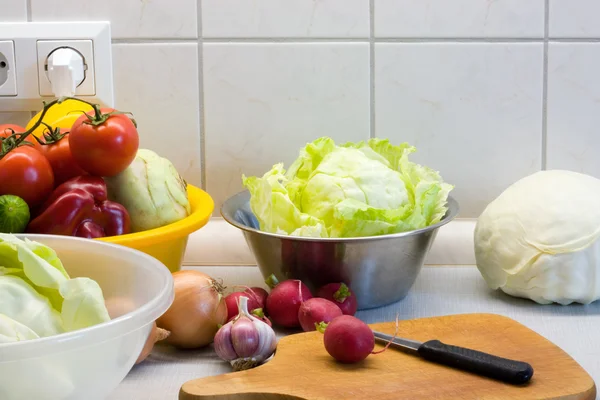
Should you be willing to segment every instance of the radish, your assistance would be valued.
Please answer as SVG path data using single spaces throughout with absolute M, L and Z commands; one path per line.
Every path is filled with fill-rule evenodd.
M 273 275 L 268 278 L 267 282 L 274 286 L 267 298 L 266 305 L 267 314 L 271 319 L 274 324 L 289 328 L 296 328 L 300 326 L 298 315 L 299 308 L 303 302 L 313 297 L 308 287 L 299 280 L 286 280 L 279 283 Z
M 264 309 L 268 295 L 268 292 L 264 289 L 260 287 L 250 287 L 245 290 L 246 293 L 253 294 L 255 298 L 258 302 L 260 304 L 260 308 Z
M 321 287 L 317 292 L 316 296 L 322 298 L 329 300 L 336 304 L 341 310 L 344 315 L 354 315 L 357 310 L 357 299 L 353 292 L 343 283 L 331 283 Z
M 270 319 L 266 316 L 263 310 L 263 308 L 256 308 L 250 312 L 252 315 L 266 323 L 270 326 L 272 327 L 272 323 Z
M 327 326 L 324 333 L 324 343 L 326 351 L 334 358 L 338 361 L 344 363 L 355 363 L 363 360 L 373 352 L 375 344 L 374 334 L 367 324 L 355 317 L 348 315 L 342 315 L 332 320 Z
M 302 303 L 299 309 L 298 316 L 299 321 L 302 328 L 305 332 L 317 330 L 317 327 L 322 324 L 326 324 L 335 318 L 342 315 L 342 312 L 338 306 L 329 300 L 322 298 L 312 298 Z
M 247 303 L 248 309 L 251 313 L 255 310 L 262 308 L 258 300 L 259 300 L 256 296 L 252 296 L 245 292 L 233 292 L 225 297 L 225 302 L 227 306 L 227 321 L 229 321 L 233 318 L 238 315 L 238 301 L 239 297 L 243 296 L 249 299 Z

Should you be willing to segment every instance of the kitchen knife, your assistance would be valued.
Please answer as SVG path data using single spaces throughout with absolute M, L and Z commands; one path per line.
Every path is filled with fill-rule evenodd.
M 445 344 L 437 340 L 430 340 L 425 343 L 397 337 L 379 332 L 374 332 L 375 338 L 387 342 L 413 354 L 416 354 L 427 360 L 455 368 L 464 370 L 481 375 L 513 384 L 523 384 L 529 381 L 533 374 L 533 369 L 529 363 L 503 358 L 482 352 L 466 348 Z

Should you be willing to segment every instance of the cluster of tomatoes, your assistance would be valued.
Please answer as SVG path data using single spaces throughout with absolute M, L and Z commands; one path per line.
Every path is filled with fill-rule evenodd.
M 74 99 L 66 101 L 75 102 L 80 110 L 85 107 L 86 111 L 79 111 L 74 122 L 65 126 L 64 121 L 70 118 L 62 118 L 61 128 L 45 122 L 51 114 L 52 107 L 65 109 L 61 103 L 49 104 L 25 127 L 10 124 L 0 125 L 0 195 L 9 194 L 22 198 L 30 208 L 34 208 L 44 202 L 58 185 L 76 176 L 89 175 L 104 177 L 114 176 L 126 169 L 135 158 L 139 145 L 139 137 L 135 122 L 128 116 L 113 109 L 100 109 Z

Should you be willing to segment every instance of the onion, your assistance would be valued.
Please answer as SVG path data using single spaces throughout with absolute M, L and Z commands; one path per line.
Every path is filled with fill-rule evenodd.
M 169 331 L 157 327 L 156 322 L 153 322 L 153 326 L 151 331 L 145 344 L 138 358 L 134 364 L 138 364 L 145 360 L 150 354 L 154 346 L 154 344 L 162 340 L 164 340 L 170 335 Z
M 158 327 L 172 332 L 164 341 L 178 348 L 197 348 L 206 346 L 212 343 L 215 335 L 221 325 L 225 324 L 227 317 L 227 308 L 223 295 L 223 287 L 211 277 L 199 271 L 186 270 L 173 273 L 175 294 L 173 304 L 156 322 Z

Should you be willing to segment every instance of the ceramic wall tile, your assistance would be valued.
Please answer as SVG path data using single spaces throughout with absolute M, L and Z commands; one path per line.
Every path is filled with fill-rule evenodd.
M 374 0 L 375 32 L 376 37 L 533 37 L 543 37 L 544 31 L 544 0 L 415 0 Z
M 408 142 L 418 148 L 412 159 L 440 171 L 445 180 L 456 186 L 452 193 L 460 203 L 462 217 L 476 217 L 493 198 L 514 181 L 541 168 L 542 76 L 543 49 L 541 44 L 460 43 L 446 44 L 422 43 L 385 43 L 376 45 L 375 68 L 375 97 L 376 133 L 378 137 L 387 137 L 397 143 Z
M 600 159 L 598 155 L 600 148 L 600 136 L 597 129 L 600 124 L 600 81 L 598 77 L 598 70 L 600 66 L 600 43 L 549 43 L 548 89 L 547 165 L 549 169 L 567 169 L 590 174 L 600 178 Z
M 552 38 L 596 38 L 600 37 L 600 24 L 598 24 L 598 16 L 600 13 L 600 3 L 596 0 L 550 0 L 549 19 L 549 36 Z
M 202 28 L 204 37 L 330 37 L 334 38 L 351 37 L 369 37 L 369 0 L 288 0 L 284 1 L 276 0 L 202 0 Z
M 300 148 L 321 136 L 329 136 L 338 141 L 353 141 L 367 139 L 369 135 L 369 50 L 367 43 L 334 43 L 254 44 L 213 43 L 204 45 L 204 75 L 207 188 L 218 206 L 230 195 L 242 190 L 242 174 L 251 175 L 262 174 L 281 161 L 287 166 L 297 157 Z
M 5 124 L 14 124 L 19 125 L 25 127 L 28 122 L 32 116 L 30 112 L 0 112 L 0 125 Z
M 197 186 L 201 185 L 198 66 L 198 46 L 194 43 L 180 43 L 176 44 L 113 44 L 115 92 L 116 107 L 121 110 L 132 112 L 137 122 L 140 136 L 140 147 L 150 149 L 171 160 L 178 170 L 189 183 Z
M 23 22 L 27 20 L 27 11 L 26 0 L 0 0 L 0 22 Z
M 113 38 L 197 38 L 197 0 L 124 1 L 120 0 L 31 0 L 32 21 L 68 21 L 107 20 L 111 22 L 111 30 Z

